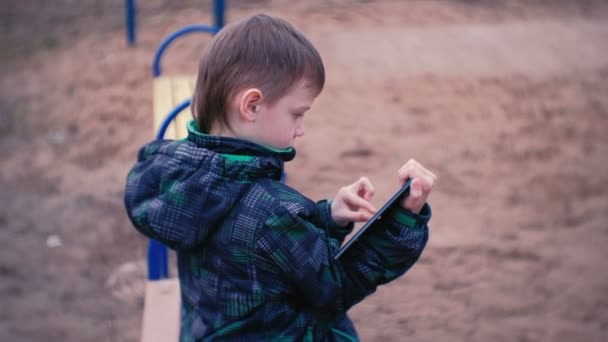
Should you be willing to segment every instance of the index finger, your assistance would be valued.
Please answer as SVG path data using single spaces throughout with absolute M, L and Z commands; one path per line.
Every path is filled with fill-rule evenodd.
M 374 187 L 371 182 L 367 177 L 361 177 L 358 182 L 357 193 L 358 195 L 362 197 L 366 200 L 369 201 L 372 197 L 374 195 L 375 191 Z
M 366 210 L 371 213 L 375 213 L 377 211 L 375 207 L 368 201 L 363 198 L 362 198 L 355 194 L 349 192 L 344 199 L 347 204 L 360 208 L 362 208 Z

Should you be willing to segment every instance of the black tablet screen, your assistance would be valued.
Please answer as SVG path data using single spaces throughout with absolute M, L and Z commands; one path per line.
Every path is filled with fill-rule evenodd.
M 411 179 L 408 179 L 399 191 L 398 191 L 392 196 L 390 200 L 385 203 L 381 209 L 377 211 L 374 215 L 350 240 L 339 249 L 338 253 L 334 256 L 334 260 L 338 260 L 340 256 L 362 236 L 375 222 L 379 220 L 386 210 L 390 208 L 392 204 L 399 200 L 401 198 L 408 195 L 411 182 Z

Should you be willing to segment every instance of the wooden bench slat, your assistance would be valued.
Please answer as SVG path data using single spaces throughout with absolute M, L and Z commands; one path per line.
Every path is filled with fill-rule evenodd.
M 144 308 L 142 324 L 141 342 L 156 342 L 175 341 L 179 340 L 181 302 L 179 280 L 174 278 L 154 281 L 147 281 Z M 192 96 L 195 84 L 195 77 L 179 76 L 177 77 L 159 77 L 154 79 L 153 86 L 153 120 L 154 135 L 155 137 L 164 119 L 176 106 Z M 181 139 L 187 136 L 187 124 L 191 117 L 190 110 L 187 108 L 180 113 L 168 128 L 165 134 L 165 139 Z
M 141 342 L 154 342 L 179 341 L 181 301 L 179 280 L 176 278 L 167 279 L 147 282 L 146 288 L 142 326 Z
M 172 86 L 173 96 L 174 98 L 185 99 L 189 98 L 193 95 L 192 81 L 192 77 L 181 77 L 177 78 L 173 78 Z M 175 133 L 177 139 L 182 139 L 187 137 L 187 123 L 192 119 L 190 108 L 188 107 L 181 112 L 175 119 Z
M 154 133 L 158 132 L 163 120 L 169 113 L 176 106 L 192 96 L 195 80 L 195 78 L 190 76 L 183 76 L 165 77 L 161 76 L 154 79 L 153 89 L 154 101 Z M 186 118 L 186 124 L 189 119 L 189 110 L 184 110 L 173 123 L 170 124 L 165 134 L 165 139 L 180 139 L 186 136 L 182 132 L 178 127 L 182 126 L 184 131 L 186 130 L 184 125 L 182 125 L 184 114 Z
M 153 123 L 154 131 L 154 135 L 156 135 L 164 119 L 174 106 L 174 101 L 171 89 L 171 79 L 166 77 L 159 77 L 154 79 L 153 86 L 154 110 L 154 118 Z M 171 129 L 168 129 L 165 134 L 165 139 L 174 139 Z

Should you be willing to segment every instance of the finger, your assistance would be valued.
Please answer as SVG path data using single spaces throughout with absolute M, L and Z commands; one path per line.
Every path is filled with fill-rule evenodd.
M 420 178 L 414 178 L 410 184 L 410 188 L 408 194 L 407 192 L 407 196 L 405 196 L 404 203 L 408 203 L 410 205 L 416 203 L 421 196 L 423 195 L 422 184 Z
M 357 194 L 361 197 L 365 199 L 366 201 L 370 201 L 373 196 L 375 192 L 374 186 L 373 185 L 370 180 L 366 177 L 361 177 L 358 182 L 359 183 L 358 188 Z
M 399 170 L 398 175 L 402 183 L 406 181 L 409 178 L 423 178 L 428 177 L 425 173 L 414 165 L 412 164 L 411 164 L 406 167 Z
M 412 159 L 411 161 L 415 166 L 418 169 L 424 173 L 428 176 L 434 181 L 436 181 L 438 177 L 437 176 L 436 174 L 432 172 L 417 161 Z
M 404 171 L 406 169 L 411 168 L 414 164 L 415 160 L 413 159 L 411 159 L 402 165 L 398 172 L 400 173 Z
M 405 201 L 406 202 L 402 202 L 404 208 L 409 210 L 414 213 L 418 214 L 423 206 L 425 201 L 421 198 L 419 198 L 407 197 Z
M 377 211 L 375 207 L 369 202 L 353 193 L 349 193 L 345 195 L 344 201 L 349 205 L 358 208 L 362 208 L 366 210 L 371 213 L 375 213 Z
M 410 184 L 410 188 L 408 193 L 407 196 L 408 198 L 415 199 L 419 198 L 423 195 L 424 191 L 423 182 L 420 178 L 413 178 Z
M 370 220 L 373 216 L 372 214 L 365 212 L 356 212 L 353 219 L 354 222 L 365 222 Z
M 423 205 L 426 200 L 426 195 L 423 190 L 423 183 L 420 178 L 415 178 L 412 182 L 410 188 L 410 192 L 409 194 L 402 203 L 404 204 L 404 207 L 416 213 Z
M 410 196 L 414 198 L 419 198 L 422 196 L 423 188 L 423 181 L 419 178 L 414 178 L 411 183 L 410 186 Z
M 350 212 L 348 213 L 343 215 L 345 221 L 354 222 L 365 222 L 370 220 L 373 216 L 372 214 L 365 212 Z
M 434 182 L 437 180 L 438 176 L 423 166 L 421 165 L 417 165 L 417 169 L 421 172 L 426 176 L 425 179 L 430 180 L 428 181 Z
M 411 174 L 414 176 L 421 176 L 426 172 L 422 166 L 415 160 L 411 159 L 403 165 L 399 170 L 398 172 L 400 175 Z
M 437 175 L 426 168 L 424 166 L 414 159 L 409 159 L 399 170 L 399 175 L 407 171 L 405 170 L 412 169 L 417 169 L 418 171 L 423 173 L 427 175 L 432 179 L 435 181 L 439 178 L 438 177 Z
M 419 179 L 422 183 L 422 191 L 426 193 L 430 192 L 433 187 L 435 180 L 434 176 L 430 173 L 426 172 L 417 166 L 413 165 L 412 164 L 411 168 L 405 168 L 399 176 L 402 186 L 408 178 L 415 179 Z

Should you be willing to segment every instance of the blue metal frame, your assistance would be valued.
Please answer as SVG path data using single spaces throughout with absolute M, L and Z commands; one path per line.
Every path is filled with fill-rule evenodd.
M 135 0 L 125 0 L 125 13 L 126 35 L 128 45 L 132 46 L 135 42 L 136 38 L 136 33 L 135 29 L 136 25 L 136 11 Z
M 175 118 L 179 115 L 181 111 L 188 107 L 191 103 L 191 99 L 186 99 L 188 100 L 185 100 L 173 109 L 165 118 L 160 127 L 156 137 L 157 140 L 161 140 L 163 139 L 165 134 L 168 127 Z
M 214 35 L 224 26 L 225 0 L 214 0 L 214 26 L 202 25 L 193 25 L 184 27 L 176 31 L 167 37 L 161 44 L 155 54 L 153 62 L 153 76 L 158 77 L 161 73 L 160 61 L 165 51 L 172 42 L 177 38 L 184 35 L 195 32 L 206 32 Z M 169 277 L 168 266 L 168 252 L 166 247 L 160 242 L 150 239 L 148 249 L 148 280 L 157 280 L 164 279 Z M 191 100 L 187 99 L 174 108 L 167 116 L 162 123 L 157 134 L 156 139 L 162 140 L 168 127 L 178 114 L 190 105 Z M 135 0 L 126 0 L 131 3 Z
M 148 279 L 153 281 L 158 280 L 165 279 L 169 277 L 168 266 L 168 252 L 166 246 L 155 240 L 150 239 L 148 247 Z
M 163 41 L 158 49 L 155 54 L 153 62 L 153 76 L 156 77 L 160 76 L 161 72 L 160 61 L 165 51 L 170 44 L 177 38 L 184 35 L 195 32 L 206 32 L 212 34 L 212 35 L 218 32 L 220 28 L 215 26 L 201 25 L 190 25 L 182 28 L 174 32 L 170 35 Z
M 209 33 L 213 35 L 217 33 L 224 25 L 225 7 L 225 0 L 214 0 L 214 26 L 206 25 L 194 25 L 186 26 L 170 34 L 160 45 L 155 54 L 153 62 L 153 76 L 156 77 L 160 76 L 161 70 L 160 61 L 165 51 L 174 40 L 189 33 L 198 32 Z
M 148 280 L 157 280 L 164 279 L 169 277 L 168 266 L 168 252 L 166 246 L 155 240 L 150 240 L 148 250 Z M 156 139 L 161 140 L 163 139 L 168 127 L 175 118 L 186 108 L 190 105 L 191 100 L 187 99 L 174 108 L 167 116 L 162 123 L 157 133 Z
M 125 18 L 126 36 L 128 45 L 131 46 L 135 43 L 136 39 L 136 5 L 135 0 L 125 0 Z M 225 0 L 214 0 L 213 4 L 214 14 L 214 27 L 219 30 L 224 26 L 225 12 Z
M 214 19 L 215 27 L 219 28 L 220 29 L 224 26 L 225 12 L 225 1 L 223 0 L 214 0 L 213 9 L 214 7 Z

